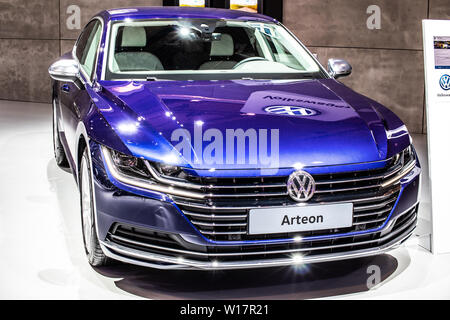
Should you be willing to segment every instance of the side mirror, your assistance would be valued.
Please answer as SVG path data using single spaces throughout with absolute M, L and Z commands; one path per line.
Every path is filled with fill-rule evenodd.
M 79 67 L 77 62 L 73 59 L 60 59 L 52 64 L 48 70 L 51 77 L 55 80 L 65 82 L 70 82 L 77 83 L 79 80 Z
M 352 68 L 350 64 L 345 60 L 341 59 L 329 59 L 328 62 L 328 71 L 330 75 L 331 76 L 336 79 L 350 75 L 352 72 Z

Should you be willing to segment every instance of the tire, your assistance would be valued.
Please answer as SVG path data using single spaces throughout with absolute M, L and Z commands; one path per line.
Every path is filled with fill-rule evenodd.
M 91 167 L 87 147 L 83 153 L 80 165 L 79 180 L 80 201 L 82 229 L 83 241 L 86 254 L 89 262 L 91 266 L 97 267 L 109 265 L 112 261 L 112 260 L 106 256 L 101 248 L 98 238 L 96 228 L 93 197 L 93 186 L 91 172 Z
M 58 123 L 57 121 L 57 117 L 56 106 L 57 102 L 55 98 L 54 98 L 52 102 L 52 106 L 53 126 L 53 140 L 54 154 L 56 162 L 59 167 L 64 169 L 69 168 L 69 164 L 65 153 L 64 148 L 60 140 Z

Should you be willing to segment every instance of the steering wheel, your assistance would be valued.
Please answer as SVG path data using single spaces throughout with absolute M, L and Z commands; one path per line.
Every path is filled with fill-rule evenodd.
M 254 61 L 269 61 L 265 58 L 261 57 L 249 57 L 237 63 L 233 68 L 234 69 L 238 68 L 240 66 L 246 63 Z

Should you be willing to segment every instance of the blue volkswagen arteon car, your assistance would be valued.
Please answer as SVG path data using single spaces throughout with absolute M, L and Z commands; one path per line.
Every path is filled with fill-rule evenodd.
M 327 71 L 292 33 L 277 21 L 266 16 L 244 12 L 214 9 L 162 8 L 124 8 L 100 12 L 85 27 L 71 52 L 64 55 L 49 68 L 53 83 L 53 117 L 55 158 L 59 166 L 71 169 L 79 188 L 84 245 L 89 262 L 94 266 L 104 265 L 114 260 L 163 269 L 231 269 L 282 266 L 345 259 L 379 254 L 397 246 L 411 236 L 416 224 L 421 169 L 407 129 L 398 117 L 382 105 L 349 89 L 336 79 L 351 73 L 351 66 L 343 60 L 330 58 Z

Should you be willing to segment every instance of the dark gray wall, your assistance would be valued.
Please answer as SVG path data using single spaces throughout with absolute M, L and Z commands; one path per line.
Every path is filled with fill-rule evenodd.
M 424 116 L 424 90 L 422 32 L 421 19 L 450 19 L 450 0 L 444 0 L 284 0 L 284 22 L 309 48 L 313 53 L 317 53 L 320 61 L 325 65 L 328 59 L 333 57 L 347 59 L 353 65 L 353 73 L 350 77 L 342 79 L 344 83 L 356 90 L 384 104 L 398 114 L 407 125 L 410 131 L 417 133 L 426 132 Z M 368 29 L 367 21 L 373 14 L 366 11 L 370 5 L 377 5 L 380 10 L 380 28 Z
M 69 22 L 73 22 L 74 11 L 68 10 L 71 5 L 77 6 L 80 10 L 80 27 L 82 28 L 94 14 L 104 9 L 132 6 L 143 6 L 162 5 L 162 0 L 103 0 L 99 1 L 91 0 L 0 0 L 0 99 L 4 99 L 39 102 L 49 102 L 51 97 L 51 82 L 46 71 L 51 63 L 58 58 L 61 54 L 70 50 L 81 30 L 73 27 Z
M 407 124 L 411 132 L 422 132 L 426 131 L 424 117 L 424 88 L 421 20 L 426 18 L 443 19 L 450 19 L 450 0 L 284 0 L 284 23 L 316 54 L 324 65 L 329 57 L 338 57 L 346 59 L 353 65 L 354 71 L 350 77 L 343 79 L 343 82 L 358 91 L 381 102 L 397 113 Z M 41 102 L 50 102 L 50 80 L 47 74 L 47 68 L 59 55 L 70 50 L 81 29 L 74 28 L 74 13 L 72 5 L 80 9 L 80 26 L 83 27 L 91 16 L 102 9 L 143 5 L 161 5 L 163 0 L 0 0 L 0 99 L 6 99 Z M 367 19 L 372 15 L 365 12 L 370 5 L 377 5 L 381 10 L 381 29 L 368 30 Z
M 44 102 L 49 100 L 50 92 L 50 78 L 44 73 L 52 61 L 58 57 L 59 53 L 59 0 L 8 0 L 10 1 L 0 0 L 0 99 L 7 99 Z

